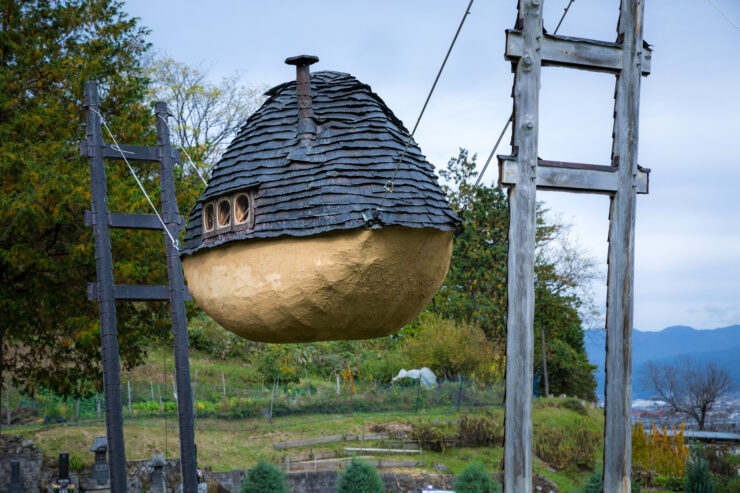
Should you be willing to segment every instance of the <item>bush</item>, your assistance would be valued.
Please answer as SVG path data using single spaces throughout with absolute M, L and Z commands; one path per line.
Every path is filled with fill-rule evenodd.
M 718 493 L 740 493 L 740 478 L 732 479 L 718 477 L 715 481 L 715 485 Z
M 688 466 L 684 492 L 689 493 L 715 493 L 716 491 L 711 479 L 706 460 L 699 454 L 696 450 Z
M 603 493 L 603 478 L 601 473 L 595 473 L 591 476 L 590 476 L 581 493 Z
M 361 460 L 353 459 L 339 479 L 338 484 L 338 493 L 384 493 L 385 489 L 382 481 L 376 469 L 370 464 Z
M 503 363 L 502 348 L 498 348 L 486 338 L 485 333 L 477 326 L 445 319 L 433 314 L 424 316 L 414 336 L 405 338 L 402 344 L 401 353 L 412 368 L 430 367 L 438 377 L 449 378 L 459 374 L 474 375 L 478 380 L 488 383 L 498 382 L 503 376 Z M 438 343 L 444 340 L 444 344 Z
M 288 493 L 288 489 L 286 485 L 283 472 L 273 465 L 261 460 L 253 469 L 249 470 L 246 480 L 241 484 L 241 493 L 262 493 L 266 492 L 283 493 Z
M 642 423 L 636 423 L 632 429 L 632 463 L 645 469 L 654 471 L 660 476 L 679 478 L 683 477 L 687 460 L 689 455 L 689 449 L 684 442 L 684 425 L 683 422 L 677 430 L 674 426 L 672 431 L 669 435 L 667 427 L 659 428 L 652 422 L 650 434 L 646 432 Z
M 685 483 L 684 479 L 682 477 L 668 476 L 660 476 L 660 475 L 655 478 L 654 484 L 665 489 L 670 491 L 679 492 L 684 491 Z
M 557 470 L 563 470 L 573 466 L 583 470 L 593 469 L 595 464 L 596 452 L 600 448 L 602 439 L 601 435 L 587 428 L 587 421 L 579 419 L 571 425 L 560 428 L 555 428 L 548 426 L 542 426 L 537 429 L 534 435 L 534 452 L 541 459 Z
M 584 416 L 588 414 L 586 407 L 582 404 L 580 400 L 573 398 L 567 398 L 558 405 L 558 407 L 568 409 L 578 413 Z
M 478 462 L 472 462 L 462 473 L 455 478 L 455 491 L 458 493 L 497 493 L 501 491 L 500 486 L 491 479 L 490 475 L 485 469 L 482 463 Z

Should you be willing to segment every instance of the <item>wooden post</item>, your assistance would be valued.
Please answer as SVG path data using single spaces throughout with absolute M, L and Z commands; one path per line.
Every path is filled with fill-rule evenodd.
M 546 342 L 544 329 L 544 325 L 540 325 L 541 339 L 542 362 L 543 366 L 544 389 L 545 397 L 549 397 L 549 383 L 547 367 Z
M 151 398 L 152 402 L 156 402 L 155 396 L 154 394 L 153 383 L 151 380 L 150 382 Z
M 132 414 L 131 397 L 130 381 L 127 381 L 127 387 L 128 403 L 128 407 L 129 415 L 131 418 Z
M 194 417 L 197 417 L 197 380 L 198 372 L 196 368 L 195 373 L 193 388 L 193 409 Z
M 102 135 L 98 89 L 97 82 L 89 81 L 84 85 L 86 114 L 86 143 L 90 166 L 91 208 L 92 213 L 97 277 L 96 293 L 99 307 L 101 338 L 101 348 L 104 390 L 107 439 L 109 454 L 110 493 L 126 493 L 126 461 L 124 441 L 120 380 L 120 368 L 113 272 L 113 265 L 109 230 L 105 165 L 103 154 L 105 144 Z
M 644 4 L 642 0 L 621 0 L 618 34 L 623 40 L 624 66 L 616 81 L 614 137 L 612 159 L 616 164 L 619 190 L 612 196 L 610 214 L 606 327 L 607 331 L 606 351 L 604 482 L 604 490 L 617 493 L 629 493 L 631 489 L 631 398 L 634 256 L 634 240 L 636 205 L 634 178 L 637 174 L 639 99 L 642 69 L 643 38 L 642 33 Z
M 224 407 L 225 409 L 226 403 L 226 389 L 224 373 L 222 372 L 221 377 L 222 375 L 222 407 Z
M 162 400 L 161 387 L 159 383 L 158 384 L 158 391 L 159 405 L 160 413 L 163 413 L 163 405 Z
M 538 154 L 538 113 L 541 64 L 540 51 L 540 40 L 542 36 L 542 0 L 520 0 L 518 24 L 523 28 L 523 55 L 517 60 L 514 90 L 515 116 L 513 130 L 513 145 L 518 148 L 517 161 L 517 184 L 509 188 L 509 214 L 508 283 L 507 290 L 508 300 L 505 405 L 504 487 L 504 493 L 532 493 L 532 398 L 534 327 L 534 273 L 536 218 L 536 173 Z
M 178 246 L 173 244 L 166 232 L 164 232 L 167 262 L 169 297 L 174 347 L 175 371 L 178 384 L 178 418 L 180 442 L 180 462 L 184 493 L 197 493 L 197 463 L 194 432 L 193 398 L 191 394 L 190 380 L 189 347 L 187 328 L 187 317 L 185 307 L 185 283 L 179 255 Z M 170 141 L 169 128 L 166 120 L 170 115 L 165 103 L 158 101 L 155 105 L 158 155 L 159 156 L 160 194 L 163 221 L 171 234 L 177 239 L 181 223 L 175 192 L 173 151 Z

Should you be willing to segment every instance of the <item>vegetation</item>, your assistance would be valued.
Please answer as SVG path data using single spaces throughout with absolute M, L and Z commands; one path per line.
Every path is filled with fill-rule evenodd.
M 265 492 L 284 493 L 288 493 L 288 489 L 285 480 L 284 473 L 274 465 L 260 460 L 255 467 L 249 470 L 246 478 L 241 486 L 241 493 L 261 493 Z
M 476 157 L 470 158 L 466 150 L 461 149 L 458 156 L 450 160 L 446 169 L 439 171 L 442 178 L 447 181 L 446 191 L 453 209 L 462 215 L 463 222 L 460 233 L 456 234 L 449 274 L 428 309 L 442 317 L 479 326 L 502 355 L 506 334 L 506 307 L 508 220 L 508 208 L 505 193 L 501 189 L 475 185 L 471 182 L 475 175 Z M 560 224 L 547 221 L 546 211 L 539 207 L 537 217 L 537 243 L 535 299 L 535 326 L 540 330 L 544 328 L 547 336 L 546 349 L 550 388 L 551 393 L 573 395 L 593 400 L 596 384 L 593 375 L 594 367 L 588 362 L 583 341 L 582 320 L 589 302 L 585 287 L 595 275 L 594 263 L 568 241 L 568 228 Z M 540 378 L 538 384 L 541 394 L 544 389 L 541 344 L 536 344 L 535 371 Z
M 352 459 L 347 468 L 341 475 L 338 481 L 337 488 L 338 493 L 384 493 L 385 489 L 381 478 L 375 467 L 364 461 L 357 459 Z
M 478 461 L 474 461 L 455 478 L 455 491 L 458 493 L 497 493 L 501 491 L 501 486 L 493 481 L 490 475 L 485 469 L 482 463 Z
M 661 400 L 665 401 L 674 413 L 689 416 L 695 420 L 700 431 L 704 429 L 707 415 L 718 400 L 729 395 L 736 389 L 738 384 L 733 379 L 729 372 L 714 362 L 700 363 L 683 358 L 679 365 L 661 364 L 651 361 L 646 364 L 642 378 L 645 386 L 651 388 Z
M 695 450 L 692 456 L 688 467 L 685 484 L 685 493 L 716 493 L 708 468 L 707 462 L 702 456 L 700 450 Z
M 583 493 L 603 493 L 603 487 L 604 489 L 603 480 L 603 476 L 601 472 L 596 472 L 590 476 L 586 484 L 583 489 Z
M 660 429 L 652 423 L 650 433 L 646 433 L 643 425 L 639 422 L 632 427 L 632 463 L 640 467 L 654 471 L 657 475 L 672 478 L 679 478 L 683 477 L 687 460 L 689 456 L 689 448 L 684 442 L 684 423 L 677 429 L 673 426 L 672 433 L 668 433 L 667 427 Z

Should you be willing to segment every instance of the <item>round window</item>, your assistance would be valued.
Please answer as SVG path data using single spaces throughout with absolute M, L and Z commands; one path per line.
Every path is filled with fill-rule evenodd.
M 218 205 L 218 226 L 221 227 L 228 226 L 231 220 L 230 215 L 231 209 L 229 200 L 221 200 Z
M 248 220 L 249 216 L 249 197 L 245 194 L 239 194 L 236 198 L 234 207 L 235 221 L 240 224 L 244 223 Z
M 214 227 L 215 219 L 215 212 L 213 204 L 207 204 L 205 211 L 205 220 L 204 218 L 205 226 L 205 231 L 212 231 Z

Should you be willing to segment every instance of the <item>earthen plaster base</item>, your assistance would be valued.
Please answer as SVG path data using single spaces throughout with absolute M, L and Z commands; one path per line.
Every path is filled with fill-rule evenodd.
M 448 270 L 452 247 L 453 232 L 427 228 L 386 227 L 378 230 L 356 229 L 310 236 L 236 242 L 206 250 L 183 258 L 183 266 L 191 295 L 207 313 L 225 328 L 248 340 L 267 342 L 305 342 L 322 340 L 361 339 L 381 337 L 395 332 L 412 320 L 427 305 L 442 282 Z

